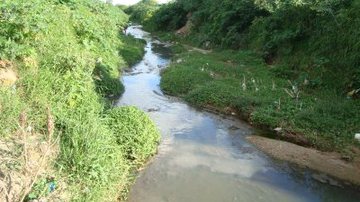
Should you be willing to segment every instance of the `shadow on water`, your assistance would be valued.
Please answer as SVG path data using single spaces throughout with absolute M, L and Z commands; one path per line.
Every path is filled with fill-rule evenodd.
M 125 86 L 125 93 L 116 105 L 134 105 L 149 113 L 159 128 L 162 134 L 162 139 L 158 154 L 147 168 L 141 172 L 130 192 L 129 201 L 147 202 L 178 201 L 196 202 L 255 201 L 346 201 L 360 201 L 360 192 L 344 185 L 340 187 L 321 183 L 313 179 L 314 172 L 291 165 L 285 162 L 272 160 L 246 141 L 245 137 L 255 132 L 249 125 L 232 117 L 225 117 L 194 109 L 176 98 L 165 96 L 159 87 L 160 79 L 160 71 L 169 64 L 171 53 L 167 45 L 151 38 L 150 34 L 142 31 L 140 26 L 131 26 L 126 32 L 136 37 L 145 39 L 147 43 L 143 60 L 134 66 L 131 72 L 124 75 L 122 79 Z

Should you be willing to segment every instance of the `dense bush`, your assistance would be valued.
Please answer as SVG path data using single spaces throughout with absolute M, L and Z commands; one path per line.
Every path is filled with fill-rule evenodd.
M 308 80 L 316 81 L 325 87 L 332 88 L 337 88 L 339 92 L 360 87 L 357 79 L 360 75 L 358 74 L 360 55 L 358 54 L 360 47 L 355 38 L 359 38 L 360 15 L 356 12 L 360 10 L 358 1 L 332 1 L 335 3 L 326 5 L 320 4 L 307 4 L 301 5 L 291 4 L 275 9 L 270 16 L 257 18 L 253 23 L 247 36 L 247 43 L 250 48 L 260 51 L 268 62 L 274 62 L 274 60 L 284 64 L 285 70 L 293 74 L 287 78 L 294 79 L 306 75 Z M 340 72 L 343 76 L 339 77 Z
M 129 7 L 124 10 L 126 13 L 130 15 L 130 20 L 141 24 L 147 24 L 150 19 L 159 7 L 156 1 L 157 0 L 141 0 L 140 2 L 134 5 Z
M 242 33 L 249 27 L 256 16 L 266 15 L 266 13 L 263 9 L 257 8 L 253 0 L 236 1 L 230 0 L 197 0 L 193 1 L 185 0 L 178 0 L 163 6 L 155 12 L 145 25 L 147 28 L 155 30 L 173 30 L 178 29 L 185 25 L 187 17 L 191 16 L 191 20 L 193 24 L 193 31 L 198 34 L 191 36 L 196 44 L 202 45 L 206 42 L 210 42 L 215 46 L 239 48 L 242 37 Z
M 200 42 L 208 41 L 215 45 L 220 46 L 224 48 L 229 47 L 235 48 L 239 48 L 241 40 L 244 37 L 243 34 L 249 27 L 256 16 L 266 15 L 266 13 L 257 7 L 255 5 L 253 0 L 235 1 L 229 0 L 223 1 L 218 0 L 212 1 L 204 2 L 201 7 L 197 10 L 193 12 L 194 29 L 203 35 Z
M 185 25 L 185 24 L 187 20 L 187 15 L 188 11 L 185 10 L 182 5 L 174 2 L 173 3 L 169 3 L 160 7 L 153 15 L 147 23 L 145 24 L 146 28 L 153 30 L 157 30 L 170 31 L 178 29 Z

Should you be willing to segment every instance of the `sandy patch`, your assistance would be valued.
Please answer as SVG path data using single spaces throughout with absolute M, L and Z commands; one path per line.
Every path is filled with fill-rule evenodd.
M 276 140 L 258 136 L 248 136 L 247 139 L 261 150 L 266 153 L 275 158 L 278 159 L 294 163 L 303 167 L 306 167 L 326 174 L 332 177 L 349 182 L 353 184 L 360 185 L 360 158 L 356 157 L 353 161 L 349 162 L 342 160 L 342 156 L 338 153 L 332 152 L 322 152 L 317 150 L 296 145 L 292 143 Z

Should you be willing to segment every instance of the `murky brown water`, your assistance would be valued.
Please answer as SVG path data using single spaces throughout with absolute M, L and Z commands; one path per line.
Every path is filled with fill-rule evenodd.
M 129 201 L 142 202 L 223 202 L 238 201 L 251 202 L 262 201 L 266 202 L 299 201 L 325 201 L 356 202 L 360 201 L 360 193 L 353 188 L 342 185 L 343 187 L 332 186 L 318 182 L 311 177 L 314 173 L 306 169 L 302 169 L 284 162 L 273 160 L 259 151 L 245 140 L 246 136 L 251 134 L 255 131 L 247 124 L 238 120 L 211 114 L 206 112 L 198 111 L 175 98 L 164 96 L 159 87 L 161 69 L 165 68 L 169 62 L 169 51 L 166 44 L 162 44 L 156 40 L 152 39 L 150 35 L 137 26 L 131 26 L 127 32 L 138 38 L 147 40 L 146 53 L 143 60 L 133 67 L 133 72 L 124 75 L 122 79 L 127 90 L 119 101 L 117 105 L 134 105 L 148 112 L 151 117 L 157 124 L 162 134 L 162 139 L 159 149 L 159 153 L 148 166 L 145 170 L 141 172 L 130 192 Z

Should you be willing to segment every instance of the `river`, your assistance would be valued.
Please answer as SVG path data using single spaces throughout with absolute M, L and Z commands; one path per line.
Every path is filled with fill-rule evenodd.
M 135 65 L 131 72 L 125 73 L 122 78 L 126 91 L 118 102 L 118 106 L 129 105 L 136 106 L 147 112 L 157 125 L 162 135 L 158 153 L 145 169 L 141 171 L 130 191 L 129 201 L 140 202 L 212 202 L 249 201 L 253 202 L 262 201 L 266 202 L 303 201 L 325 201 L 356 202 L 360 201 L 360 193 L 352 187 L 333 181 L 337 186 L 321 183 L 313 178 L 319 173 L 281 161 L 270 158 L 246 141 L 246 136 L 253 134 L 257 131 L 247 124 L 233 117 L 217 115 L 195 109 L 178 99 L 164 95 L 159 87 L 161 70 L 165 68 L 170 62 L 171 52 L 167 45 L 151 37 L 149 33 L 143 31 L 140 26 L 132 26 L 127 29 L 127 33 L 147 41 L 145 49 L 146 53 L 142 61 Z

